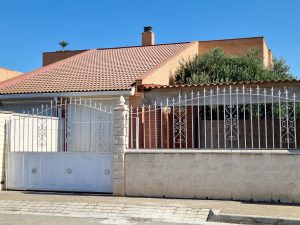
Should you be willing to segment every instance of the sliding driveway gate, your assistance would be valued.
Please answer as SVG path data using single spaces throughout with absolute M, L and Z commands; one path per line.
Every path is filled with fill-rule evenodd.
M 11 120 L 7 122 L 8 132 L 8 143 L 9 147 L 8 160 L 8 188 L 20 190 L 40 190 L 63 191 L 96 192 L 112 192 L 112 148 L 113 126 L 113 113 L 114 101 L 108 101 L 88 100 L 79 98 L 81 99 L 61 99 L 20 114 L 14 114 Z

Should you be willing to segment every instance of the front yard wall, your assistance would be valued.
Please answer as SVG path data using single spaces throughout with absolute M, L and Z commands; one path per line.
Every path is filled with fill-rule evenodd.
M 7 144 L 5 129 L 6 131 L 6 121 L 9 120 L 12 115 L 12 112 L 10 112 L 0 111 L 0 190 L 4 190 L 6 187 L 5 181 L 6 179 L 6 161 L 7 151 L 6 153 L 7 147 L 8 142 Z
M 146 150 L 138 151 L 130 150 L 125 153 L 125 195 L 130 196 L 164 197 L 179 198 L 218 199 L 256 201 L 300 203 L 300 152 L 294 153 L 286 151 L 274 151 L 270 150 L 266 151 L 245 150 L 241 151 L 220 150 L 208 151 L 180 150 Z

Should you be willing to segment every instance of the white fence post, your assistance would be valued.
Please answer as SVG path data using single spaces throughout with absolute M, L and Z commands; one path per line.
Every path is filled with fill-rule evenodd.
M 115 108 L 114 119 L 114 135 L 113 158 L 113 195 L 118 196 L 125 196 L 125 190 L 124 161 L 124 152 L 128 147 L 128 121 L 129 111 L 128 107 L 125 103 L 124 97 L 121 96 Z
M 0 111 L 0 190 L 5 190 L 6 188 L 6 176 L 7 172 L 6 170 L 7 166 L 7 162 L 6 158 L 8 155 L 8 142 L 6 134 L 7 128 L 7 124 L 6 122 L 10 119 L 13 114 L 12 112 L 4 111 Z

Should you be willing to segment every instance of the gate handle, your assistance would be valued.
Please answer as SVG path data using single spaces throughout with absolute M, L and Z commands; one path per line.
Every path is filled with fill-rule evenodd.
M 72 170 L 73 169 L 70 168 L 66 169 L 66 173 L 69 174 L 73 173 L 72 172 Z
M 32 174 L 36 174 L 37 173 L 37 169 L 35 168 L 34 168 L 31 170 Z
M 104 172 L 105 175 L 109 175 L 110 174 L 110 170 L 108 169 L 107 168 Z

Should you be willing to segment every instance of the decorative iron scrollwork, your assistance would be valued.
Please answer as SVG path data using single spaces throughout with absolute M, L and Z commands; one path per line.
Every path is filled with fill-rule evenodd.
M 37 138 L 38 144 L 38 145 L 41 149 L 42 151 L 45 147 L 46 149 L 47 143 L 47 120 L 43 118 L 39 118 L 37 119 L 38 121 L 38 125 L 37 134 L 38 140 Z
M 174 110 L 174 137 L 175 143 L 180 144 L 185 144 L 186 142 L 186 112 L 185 107 L 175 107 Z
M 285 107 L 285 113 L 281 115 L 282 119 L 281 117 L 282 139 L 282 143 L 294 143 L 295 139 L 294 135 L 295 133 L 294 120 L 294 115 L 293 111 L 289 105 L 287 108 L 287 111 Z
M 226 134 L 225 132 L 226 138 L 226 140 L 237 140 L 238 137 L 237 132 L 238 127 L 237 126 L 238 123 L 237 118 L 237 108 L 233 106 L 232 106 L 230 111 L 230 107 L 225 107 L 225 126 Z

